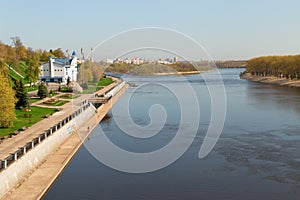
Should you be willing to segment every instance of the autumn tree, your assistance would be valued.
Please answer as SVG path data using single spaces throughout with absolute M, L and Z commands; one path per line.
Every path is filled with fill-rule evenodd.
M 51 55 L 57 58 L 61 58 L 66 56 L 65 55 L 61 48 L 60 48 L 53 50 L 51 48 L 50 53 Z
M 40 55 L 40 61 L 43 62 L 47 62 L 48 61 L 50 56 L 51 56 L 51 53 L 45 50 L 44 51 L 42 50 L 38 50 L 38 52 Z
M 12 63 L 13 59 L 15 56 L 15 52 L 13 48 L 13 47 L 10 46 L 2 43 L 1 41 L 0 43 L 0 58 L 4 59 L 3 60 L 3 62 Z
M 3 61 L 0 59 L 0 109 L 0 114 L 1 112 L 0 119 L 0 127 L 8 128 L 9 127 L 13 127 L 13 123 L 16 118 L 15 112 L 14 111 L 16 99 L 15 101 L 15 95 L 14 91 L 11 86 L 11 82 L 8 75 L 8 71 Z
M 11 37 L 11 39 L 13 43 L 14 49 L 16 53 L 16 56 L 14 64 L 17 65 L 15 64 L 21 60 L 27 59 L 26 58 L 27 54 L 26 53 L 26 48 L 23 44 L 20 38 L 21 37 L 16 36 L 15 37 Z
M 31 87 L 31 84 L 37 82 L 39 74 L 40 74 L 40 65 L 39 58 L 38 54 L 34 53 L 32 58 L 30 58 L 28 62 L 28 66 L 25 72 L 26 72 L 26 78 L 29 82 Z
M 284 77 L 288 79 L 300 79 L 300 55 L 295 55 L 297 56 L 269 56 L 254 58 L 248 61 L 246 67 L 246 71 L 252 74 L 252 75 L 261 76 L 272 76 L 280 78 Z
M 86 73 L 82 76 L 86 79 L 89 79 L 84 81 L 97 82 L 100 80 L 101 76 L 102 75 L 104 71 L 103 67 L 100 63 L 91 61 L 90 60 L 86 60 L 80 67 L 82 67 L 83 71 L 82 72 Z

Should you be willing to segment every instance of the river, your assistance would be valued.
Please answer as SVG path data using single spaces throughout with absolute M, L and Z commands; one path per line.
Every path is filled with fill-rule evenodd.
M 164 200 L 175 199 L 299 199 L 300 193 L 300 89 L 252 82 L 245 80 L 240 80 L 238 75 L 244 69 L 222 69 L 221 71 L 226 93 L 227 105 L 226 119 L 222 133 L 213 150 L 203 159 L 199 159 L 198 153 L 209 125 L 211 116 L 211 109 L 210 97 L 206 84 L 214 84 L 214 80 L 217 74 L 213 72 L 201 75 L 156 77 L 125 76 L 124 80 L 136 83 L 140 87 L 130 87 L 113 108 L 124 105 L 128 107 L 133 121 L 140 126 L 145 126 L 151 122 L 148 111 L 151 105 L 159 104 L 163 106 L 167 115 L 164 127 L 153 137 L 142 139 L 129 136 L 117 125 L 116 118 L 122 118 L 127 116 L 118 116 L 118 112 L 114 110 L 96 127 L 91 135 L 47 193 L 44 199 L 120 199 L 124 200 L 143 199 L 160 199 Z M 180 103 L 176 97 L 176 93 L 185 94 L 181 87 L 182 84 L 190 84 L 197 96 L 200 113 L 199 127 L 193 143 L 183 155 L 173 163 L 162 169 L 147 173 L 126 173 L 111 168 L 103 164 L 89 153 L 91 146 L 97 144 L 101 130 L 115 144 L 125 150 L 138 153 L 144 153 L 162 148 L 174 138 L 182 118 L 180 108 Z M 184 128 L 185 136 L 177 145 L 185 145 L 185 139 L 191 137 L 189 124 Z M 166 85 L 172 86 L 180 91 L 169 91 Z M 132 95 L 129 105 L 125 104 L 125 98 Z M 190 95 L 186 94 L 186 98 L 190 98 Z

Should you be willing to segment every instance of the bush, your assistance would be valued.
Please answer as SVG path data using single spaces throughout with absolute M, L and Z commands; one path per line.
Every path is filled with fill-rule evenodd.
M 82 88 L 84 89 L 88 89 L 88 85 L 85 81 L 83 84 L 82 82 Z
M 41 99 L 46 98 L 48 95 L 48 91 L 46 86 L 42 83 L 43 84 L 39 85 L 38 90 L 38 95 L 40 98 Z

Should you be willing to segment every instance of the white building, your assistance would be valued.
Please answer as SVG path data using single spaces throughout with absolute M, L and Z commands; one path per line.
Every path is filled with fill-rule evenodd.
M 54 58 L 50 57 L 49 62 L 45 63 L 40 66 L 40 70 L 41 72 L 39 77 L 39 81 L 46 82 L 53 82 L 66 83 L 68 78 L 72 81 L 77 81 L 78 65 L 78 60 L 75 52 L 74 50 L 71 57 L 63 58 Z
M 112 59 L 106 59 L 106 63 L 111 64 L 113 64 L 114 60 Z

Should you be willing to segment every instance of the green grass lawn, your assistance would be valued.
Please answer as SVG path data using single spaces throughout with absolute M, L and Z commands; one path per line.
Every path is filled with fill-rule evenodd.
M 54 92 L 50 93 L 49 92 L 48 97 L 53 97 L 59 94 L 60 93 Z
M 29 100 L 30 104 L 33 103 L 34 103 L 41 100 L 40 98 L 30 98 Z
M 8 135 L 12 133 L 16 130 L 18 130 L 22 128 L 24 126 L 28 127 L 38 122 L 43 119 L 45 115 L 54 113 L 58 110 L 57 109 L 51 108 L 31 107 L 31 111 L 27 113 L 31 114 L 31 117 L 26 117 L 27 112 L 21 111 L 23 110 L 15 110 L 16 115 L 17 119 L 14 122 L 14 127 L 12 128 L 0 128 L 0 137 L 2 137 Z M 43 131 L 42 129 L 41 132 Z
M 33 85 L 30 87 L 31 86 L 25 87 L 25 89 L 28 93 L 29 92 L 38 90 L 38 85 Z
M 110 78 L 101 78 L 98 82 L 97 86 L 107 86 L 111 84 L 112 82 L 113 84 L 113 80 Z

